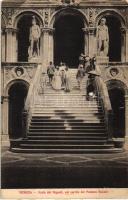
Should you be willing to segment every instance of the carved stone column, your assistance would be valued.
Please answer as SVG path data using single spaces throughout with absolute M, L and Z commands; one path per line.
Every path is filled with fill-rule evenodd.
M 44 28 L 42 29 L 43 35 L 43 64 L 45 68 L 46 68 L 48 64 L 49 57 L 48 53 L 49 55 L 49 28 Z
M 126 55 L 126 62 L 128 62 L 128 27 L 126 30 L 126 42 L 125 40 L 126 44 L 125 42 L 126 46 L 126 53 L 125 51 Z
M 128 94 L 126 94 L 125 97 L 125 134 L 128 142 Z
M 89 30 L 89 56 L 92 57 L 95 55 L 96 55 L 96 40 L 95 36 L 96 28 L 94 27 L 89 27 L 88 32 Z
M 85 55 L 89 55 L 89 33 L 87 28 L 84 28 L 82 29 L 84 33 L 84 53 Z
M 2 62 L 5 62 L 6 60 L 6 48 L 5 44 L 6 46 L 5 37 L 5 29 L 2 29 L 1 32 L 1 47 L 2 45 L 1 54 L 1 58 Z
M 3 124 L 2 126 L 3 128 L 2 138 L 3 142 L 7 142 L 8 143 L 9 142 L 9 138 L 8 125 L 8 113 L 9 113 L 8 109 L 9 105 L 8 107 L 9 101 L 8 100 L 8 96 L 4 96 L 3 99 L 2 115 L 3 121 L 2 120 Z
M 49 62 L 52 61 L 50 62 L 54 62 L 54 41 L 53 37 L 54 31 L 56 29 L 51 29 L 53 28 L 49 29 Z
M 92 56 L 96 55 L 96 41 L 95 34 L 96 28 L 94 27 L 87 27 L 89 28 L 84 28 L 83 30 L 85 34 L 85 54 L 88 55 L 90 56 L 88 57 L 94 57 Z
M 43 63 L 46 68 L 48 64 L 50 61 L 53 61 L 53 50 L 54 52 L 53 43 L 53 33 L 54 29 L 50 28 L 44 28 L 42 29 L 43 37 L 43 45 L 42 43 L 43 47 Z
M 17 29 L 13 29 L 13 34 L 12 32 L 13 36 L 13 42 L 14 46 L 13 51 L 13 62 L 17 62 L 18 60 L 18 36 L 17 38 L 18 30 Z
M 6 62 L 13 62 L 17 61 L 17 40 L 16 38 L 17 30 L 13 28 L 10 27 L 5 29 L 6 35 Z
M 127 149 L 128 145 L 128 95 L 126 92 L 125 97 L 125 143 L 124 148 Z
M 125 27 L 121 27 L 121 61 L 124 62 L 126 61 L 127 54 L 128 52 L 126 52 L 127 45 L 126 40 L 127 42 L 127 37 L 126 39 L 127 36 Z

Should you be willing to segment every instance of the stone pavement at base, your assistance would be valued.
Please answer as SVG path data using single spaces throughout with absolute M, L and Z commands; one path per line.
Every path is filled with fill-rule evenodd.
M 121 153 L 109 154 L 45 154 L 29 154 L 21 153 L 23 154 L 14 153 L 10 152 L 6 146 L 2 150 L 2 188 L 62 188 L 60 187 L 69 188 L 76 188 L 87 187 L 91 188 L 102 187 L 100 188 L 107 187 L 128 187 L 128 152 L 127 150 Z

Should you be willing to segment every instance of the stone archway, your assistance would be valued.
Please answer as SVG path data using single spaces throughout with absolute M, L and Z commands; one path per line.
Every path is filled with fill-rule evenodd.
M 8 91 L 9 101 L 8 113 L 9 113 L 8 117 L 9 125 L 9 135 L 10 139 L 22 138 L 22 133 L 23 132 L 22 127 L 22 113 L 24 108 L 25 100 L 27 95 L 28 89 L 27 85 L 23 82 L 15 82 L 15 83 L 11 85 Z
M 112 10 L 107 10 L 103 12 L 102 12 L 97 16 L 96 21 L 96 25 L 97 27 L 102 17 L 106 18 L 106 25 L 108 26 L 109 34 L 109 50 L 108 55 L 110 63 L 111 62 L 120 62 L 125 60 L 124 56 L 125 52 L 124 53 L 125 45 L 124 41 L 125 41 L 124 37 L 124 33 L 122 28 L 126 27 L 125 26 L 125 21 L 121 15 L 116 12 Z
M 82 13 L 74 9 L 66 8 L 68 9 L 63 9 L 55 15 L 52 24 L 54 28 L 54 61 L 55 65 L 59 65 L 62 62 L 66 63 L 69 67 L 76 67 L 78 66 L 80 53 L 84 53 L 85 49 L 85 37 L 83 29 L 86 26 L 87 22 L 86 23 L 85 17 Z
M 3 138 L 4 136 L 9 143 L 9 93 L 10 89 L 14 86 L 12 85 L 16 85 L 18 84 L 23 85 L 28 91 L 29 86 L 29 83 L 25 80 L 17 79 L 10 81 L 7 85 L 4 91 L 3 101 L 2 108 L 2 132 Z

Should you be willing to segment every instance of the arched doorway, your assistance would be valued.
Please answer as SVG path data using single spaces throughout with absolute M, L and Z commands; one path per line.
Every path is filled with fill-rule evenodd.
M 38 15 L 37 17 L 36 14 L 31 12 L 30 12 L 23 14 L 23 15 L 19 20 L 17 25 L 18 31 L 18 61 L 23 62 L 27 62 L 28 60 L 28 48 L 30 44 L 29 41 L 30 28 L 32 25 L 32 17 L 34 16 L 36 17 L 36 21 L 39 26 L 41 25 Z
M 82 28 L 84 28 L 84 22 L 83 18 L 79 13 L 70 11 L 61 12 L 59 16 L 56 16 L 54 26 L 55 30 L 54 35 L 54 61 L 55 65 L 59 65 L 62 62 L 66 63 L 69 67 L 74 67 L 78 66 L 80 53 L 84 53 L 84 34 Z
M 20 138 L 22 135 L 22 112 L 24 108 L 24 105 L 28 90 L 27 86 L 23 83 L 19 82 L 15 83 L 10 87 L 10 88 L 8 92 L 9 96 L 9 136 L 11 139 Z
M 114 117 L 113 122 L 113 126 L 114 130 L 113 137 L 118 138 L 125 137 L 125 92 L 122 88 L 114 87 L 116 88 L 111 88 L 108 90 L 111 103 L 113 111 Z

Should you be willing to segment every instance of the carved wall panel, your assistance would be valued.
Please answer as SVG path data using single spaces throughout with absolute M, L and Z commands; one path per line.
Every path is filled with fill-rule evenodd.
M 27 66 L 23 64 L 24 65 L 20 65 L 18 64 L 12 65 L 7 64 L 4 66 L 3 64 L 2 68 L 3 67 L 4 85 L 4 89 L 8 83 L 13 80 L 18 79 L 27 81 L 29 83 L 31 82 L 34 76 L 36 69 L 36 65 L 32 64 L 28 64 Z

